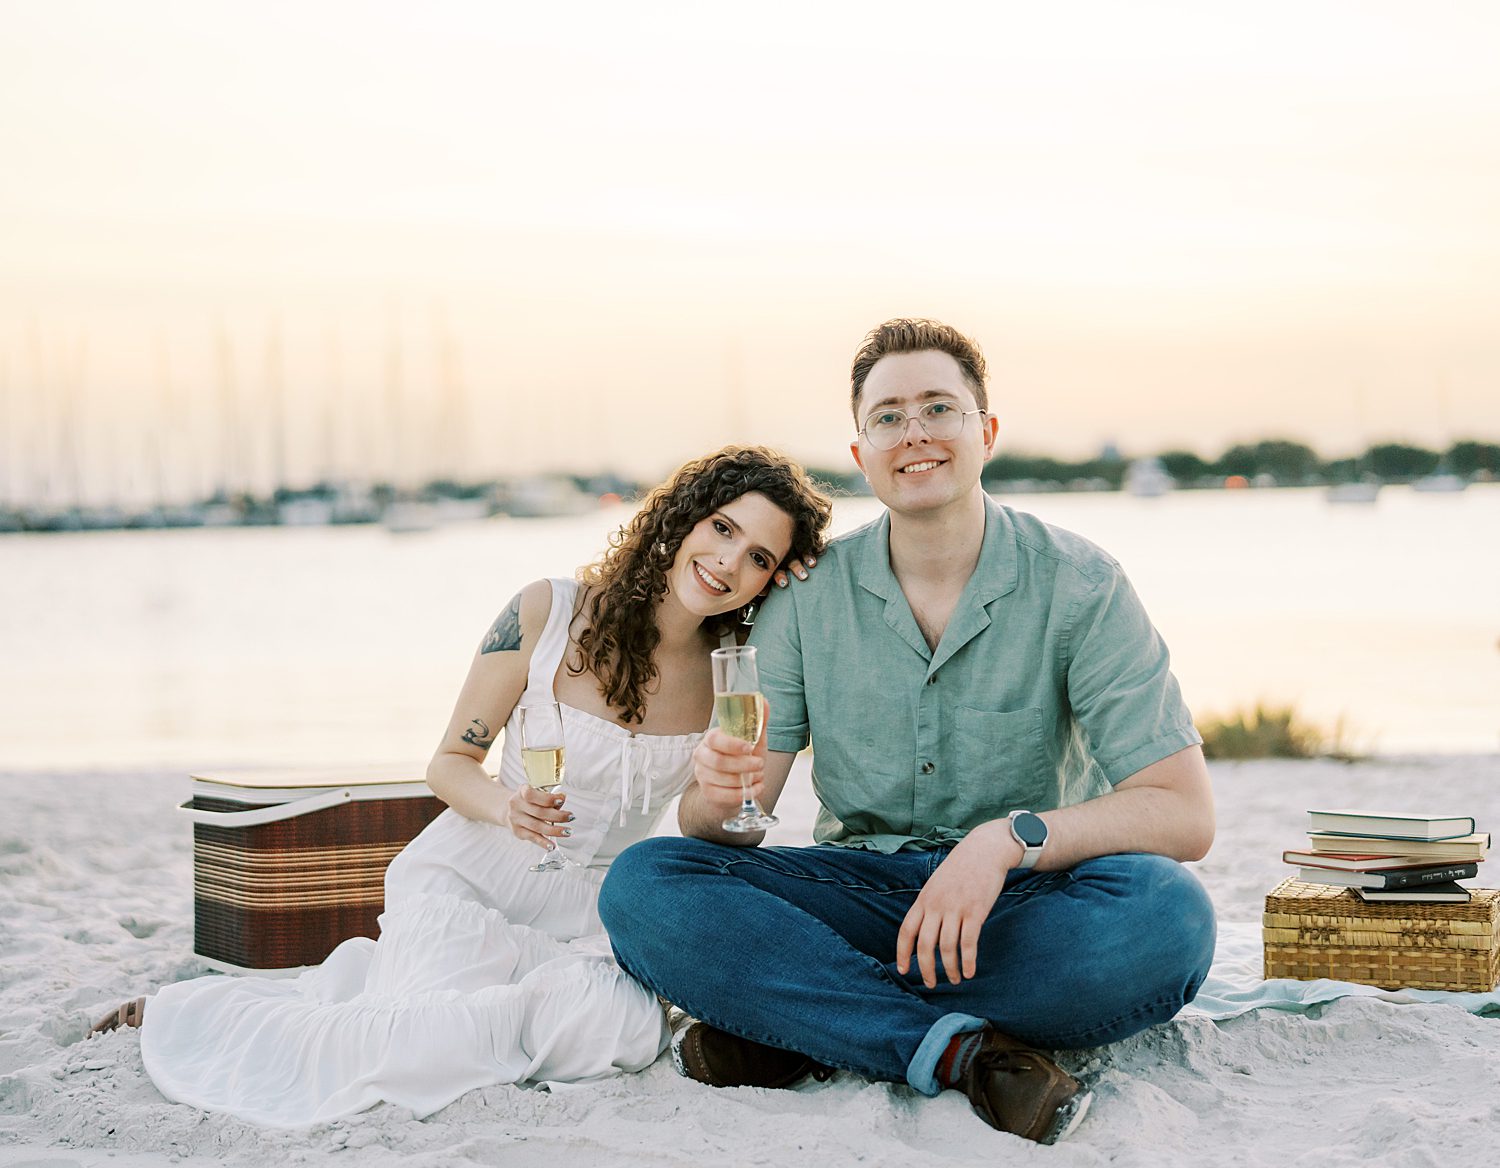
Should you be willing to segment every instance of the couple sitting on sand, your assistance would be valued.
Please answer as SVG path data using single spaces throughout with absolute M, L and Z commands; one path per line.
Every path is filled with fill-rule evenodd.
M 380 940 L 352 939 L 297 980 L 201 977 L 120 1008 L 99 1027 L 141 1024 L 144 1066 L 168 1098 L 279 1127 L 321 1122 L 388 1100 L 422 1116 L 487 1083 L 580 1080 L 651 1065 L 671 1039 L 659 996 L 696 1019 L 672 1044 L 680 1072 L 705 1084 L 783 1087 L 836 1067 L 931 1094 L 961 1089 L 990 1126 L 1048 1143 L 1081 1119 L 1089 1094 L 1040 1049 L 1096 1047 L 1170 1018 L 1193 996 L 1209 967 L 1216 928 L 1206 893 L 1177 861 L 1201 858 L 1214 836 L 1212 799 L 1202 753 L 1162 643 L 1117 563 L 1088 542 L 990 501 L 979 478 L 996 438 L 982 355 L 970 339 L 935 321 L 892 320 L 867 335 L 852 364 L 853 455 L 887 510 L 876 522 L 822 547 L 831 508 L 796 465 L 761 448 L 728 448 L 680 468 L 579 580 L 537 581 L 512 599 L 481 644 L 427 778 L 447 809 L 390 864 Z M 809 578 L 771 599 L 753 625 L 769 722 L 754 747 L 711 728 L 710 649 L 736 643 L 783 564 Z M 815 740 L 816 847 L 771 847 L 720 826 L 740 806 L 742 778 L 773 808 L 797 752 Z M 569 751 L 565 795 L 526 786 L 515 710 L 559 702 Z M 537 848 L 561 840 L 577 867 L 532 875 Z M 668 800 L 679 794 L 682 838 L 649 838 Z M 498 785 L 481 768 L 500 724 L 506 725 Z

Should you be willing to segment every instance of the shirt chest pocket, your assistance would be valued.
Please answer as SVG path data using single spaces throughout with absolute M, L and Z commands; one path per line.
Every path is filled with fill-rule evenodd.
M 1014 808 L 1041 810 L 1055 808 L 1058 798 L 1056 769 L 1047 758 L 1044 731 L 1044 712 L 1041 707 L 999 712 L 958 706 L 955 711 L 955 760 L 958 770 L 956 786 L 965 802 L 966 819 L 977 822 L 995 818 Z

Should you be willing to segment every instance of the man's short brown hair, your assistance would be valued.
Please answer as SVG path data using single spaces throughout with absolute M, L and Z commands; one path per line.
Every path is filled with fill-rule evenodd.
M 858 406 L 864 383 L 871 369 L 883 357 L 894 354 L 934 351 L 946 352 L 957 362 L 980 408 L 987 411 L 986 362 L 978 344 L 948 324 L 926 319 L 896 318 L 885 322 L 867 333 L 854 358 L 851 371 L 851 408 L 858 426 Z

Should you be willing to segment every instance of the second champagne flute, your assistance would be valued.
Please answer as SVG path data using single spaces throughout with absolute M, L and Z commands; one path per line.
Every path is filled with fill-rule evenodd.
M 542 703 L 518 707 L 522 745 L 521 754 L 528 785 L 538 790 L 551 793 L 560 789 L 564 780 L 565 762 L 561 709 L 557 703 Z M 542 860 L 528 869 L 533 872 L 553 871 L 577 865 L 558 850 L 557 842 L 553 840 Z
M 731 736 L 753 744 L 759 740 L 763 720 L 764 698 L 760 691 L 755 648 L 750 646 L 714 649 L 711 655 L 715 696 L 715 712 L 720 729 Z M 744 785 L 741 808 L 737 814 L 722 823 L 723 830 L 734 832 L 758 831 L 776 825 L 779 821 L 776 816 L 767 813 L 750 797 L 748 785 Z

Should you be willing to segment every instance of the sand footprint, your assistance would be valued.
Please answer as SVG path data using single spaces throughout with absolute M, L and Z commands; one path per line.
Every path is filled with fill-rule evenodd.
M 0 1114 L 24 1114 L 29 1110 L 30 1100 L 28 1088 L 19 1075 L 9 1075 L 0 1079 Z

